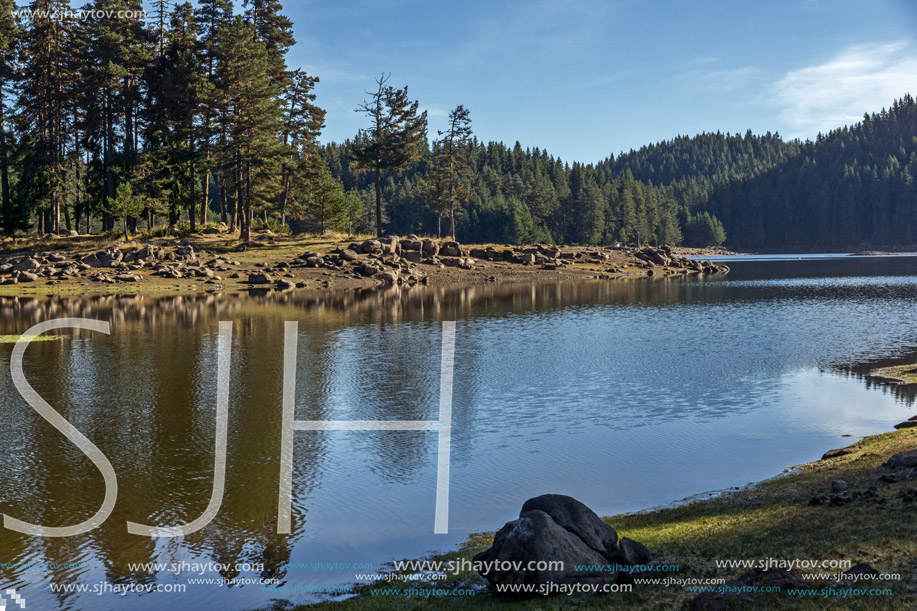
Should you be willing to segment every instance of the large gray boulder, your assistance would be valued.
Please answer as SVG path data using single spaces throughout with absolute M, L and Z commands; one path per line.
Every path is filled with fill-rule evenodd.
M 640 564 L 650 561 L 652 557 L 648 550 L 637 542 L 624 538 L 619 544 L 617 532 L 586 506 L 572 497 L 554 494 L 548 494 L 530 499 L 524 503 L 518 519 L 508 523 L 496 534 L 491 548 L 475 556 L 474 560 L 480 563 L 477 570 L 492 584 L 534 584 L 538 586 L 550 584 L 607 583 L 620 579 L 621 575 L 610 572 L 610 565 L 617 563 Z M 528 595 L 548 593 L 536 589 Z M 546 564 L 558 560 L 562 565 Z
M 509 522 L 496 534 L 491 548 L 476 555 L 473 561 L 481 563 L 480 573 L 492 584 L 543 584 L 604 583 L 613 581 L 614 575 L 602 570 L 577 571 L 575 567 L 585 565 L 595 567 L 607 565 L 608 561 L 605 557 L 585 544 L 582 539 L 560 525 L 544 511 L 534 510 L 523 513 L 519 519 Z M 530 596 L 539 592 L 531 592 Z
M 520 515 L 530 511 L 539 510 L 549 515 L 559 525 L 577 536 L 590 548 L 609 558 L 615 555 L 618 550 L 618 537 L 616 531 L 595 514 L 589 507 L 572 497 L 556 494 L 547 494 L 530 499 L 523 504 Z

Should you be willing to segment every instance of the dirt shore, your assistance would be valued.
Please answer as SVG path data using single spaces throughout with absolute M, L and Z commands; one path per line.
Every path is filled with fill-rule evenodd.
M 247 290 L 255 287 L 281 290 L 365 287 L 390 284 L 462 284 L 603 279 L 653 276 L 674 277 L 727 273 L 728 267 L 687 258 L 694 255 L 709 256 L 720 251 L 661 248 L 617 248 L 540 245 L 462 245 L 454 242 L 414 236 L 374 239 L 367 236 L 351 237 L 280 236 L 263 234 L 244 244 L 227 235 L 195 235 L 185 239 L 142 239 L 127 241 L 95 236 L 82 236 L 0 242 L 0 295 L 112 292 L 120 293 L 225 290 Z

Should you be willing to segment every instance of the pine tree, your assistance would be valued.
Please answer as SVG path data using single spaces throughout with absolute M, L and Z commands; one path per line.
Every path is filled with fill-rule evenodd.
M 375 189 L 376 233 L 380 238 L 383 234 L 383 221 L 381 175 L 383 171 L 400 172 L 408 168 L 426 149 L 427 111 L 418 114 L 418 102 L 409 100 L 407 87 L 399 89 L 386 85 L 389 76 L 382 75 L 376 82 L 378 89 L 374 92 L 365 92 L 372 97 L 355 110 L 370 117 L 371 126 L 358 132 L 351 151 L 353 160 L 358 168 L 373 172 Z
M 218 32 L 232 17 L 233 9 L 231 0 L 199 0 L 195 14 L 201 34 L 200 39 L 201 50 L 206 78 L 206 87 L 201 87 L 201 108 L 203 123 L 200 131 L 202 148 L 202 170 L 204 174 L 200 219 L 202 225 L 207 222 L 207 212 L 210 200 L 210 182 L 212 171 L 222 166 L 219 162 L 214 164 L 212 159 L 213 141 L 221 132 L 215 119 L 221 114 L 221 102 L 225 97 L 216 78 L 217 63 L 221 61 L 218 44 Z M 224 181 L 220 181 L 220 213 L 223 224 L 227 222 L 225 193 L 222 187 Z
M 264 44 L 256 41 L 253 28 L 240 17 L 236 17 L 221 34 L 226 61 L 218 69 L 220 85 L 227 94 L 229 154 L 233 177 L 236 212 L 239 218 L 240 240 L 250 240 L 254 210 L 266 210 L 279 191 L 279 169 L 284 146 L 277 136 L 282 130 L 281 111 L 278 92 L 268 73 L 270 65 L 269 56 Z
M 440 219 L 446 213 L 450 219 L 451 234 L 454 240 L 456 233 L 455 220 L 455 209 L 458 204 L 467 201 L 471 194 L 472 171 L 470 165 L 470 149 L 472 141 L 470 113 L 463 105 L 459 105 L 449 113 L 447 129 L 438 132 L 440 138 L 435 144 L 429 183 L 430 187 L 429 203 Z M 439 227 L 438 235 L 442 234 Z
M 12 91 L 17 75 L 17 59 L 21 34 L 17 16 L 13 11 L 15 7 L 13 0 L 0 0 L 0 220 L 4 233 L 12 235 L 17 230 L 23 230 L 27 228 L 22 221 L 22 215 L 18 213 L 14 205 L 10 188 L 8 143 L 10 137 L 7 132 L 8 116 L 6 98 Z
M 314 104 L 315 97 L 314 88 L 319 78 L 310 76 L 300 70 L 292 72 L 286 89 L 283 94 L 284 117 L 283 136 L 284 145 L 289 148 L 283 164 L 282 188 L 280 196 L 279 209 L 282 224 L 286 222 L 287 204 L 291 194 L 291 185 L 295 182 L 301 183 L 317 177 L 316 162 L 318 158 L 317 139 L 324 125 L 325 111 Z M 297 180 L 295 173 L 300 175 Z M 321 169 L 327 170 L 327 165 Z

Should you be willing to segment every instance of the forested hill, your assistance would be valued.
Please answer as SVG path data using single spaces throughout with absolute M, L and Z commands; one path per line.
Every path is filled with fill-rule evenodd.
M 866 116 L 856 125 L 835 130 L 801 146 L 799 153 L 766 172 L 732 182 L 716 190 L 702 206 L 721 219 L 728 233 L 729 242 L 737 247 L 782 250 L 805 249 L 816 250 L 913 247 L 917 242 L 917 105 L 910 94 L 878 113 Z
M 597 171 L 611 177 L 624 175 L 628 169 L 637 180 L 671 188 L 682 204 L 689 207 L 704 203 L 717 187 L 759 175 L 781 164 L 798 153 L 802 145 L 797 141 L 784 142 L 779 135 L 768 132 L 762 136 L 756 136 L 749 130 L 742 136 L 737 134 L 705 133 L 692 137 L 680 136 L 670 140 L 648 145 L 616 157 L 612 156 L 597 164 Z

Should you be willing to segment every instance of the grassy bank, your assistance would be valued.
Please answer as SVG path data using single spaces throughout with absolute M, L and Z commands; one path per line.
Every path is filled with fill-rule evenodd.
M 844 456 L 803 465 L 788 475 L 712 499 L 641 513 L 612 516 L 606 519 L 620 534 L 645 543 L 658 560 L 679 564 L 678 578 L 737 578 L 748 569 L 718 569 L 715 560 L 762 559 L 838 559 L 867 563 L 882 573 L 900 573 L 901 581 L 859 582 L 862 588 L 892 588 L 892 597 L 792 597 L 785 593 L 755 594 L 751 601 L 727 603 L 723 608 L 770 609 L 911 609 L 917 607 L 917 581 L 914 576 L 917 548 L 917 506 L 906 493 L 917 490 L 917 482 L 905 479 L 911 470 L 893 470 L 882 465 L 895 453 L 917 448 L 917 431 L 905 430 L 866 438 L 853 445 L 857 450 Z M 672 609 L 686 608 L 697 594 L 675 587 L 636 585 L 630 593 L 591 598 L 558 597 L 511 603 L 496 601 L 486 587 L 485 580 L 472 572 L 434 583 L 437 588 L 476 588 L 478 593 L 472 596 L 405 597 L 372 595 L 370 586 L 361 586 L 356 597 L 344 601 L 319 603 L 318 608 L 363 610 L 417 608 L 493 608 L 510 609 L 615 608 Z M 437 557 L 442 560 L 468 558 L 489 547 L 493 533 L 473 536 L 462 549 Z M 395 581 L 382 587 L 400 590 L 425 587 L 424 582 L 400 583 Z M 832 496 L 854 499 L 844 504 L 810 504 L 815 496 L 829 502 Z M 832 480 L 843 480 L 849 488 L 841 494 L 832 493 Z M 879 478 L 890 475 L 902 480 L 888 484 Z M 824 584 L 812 580 L 813 588 Z

